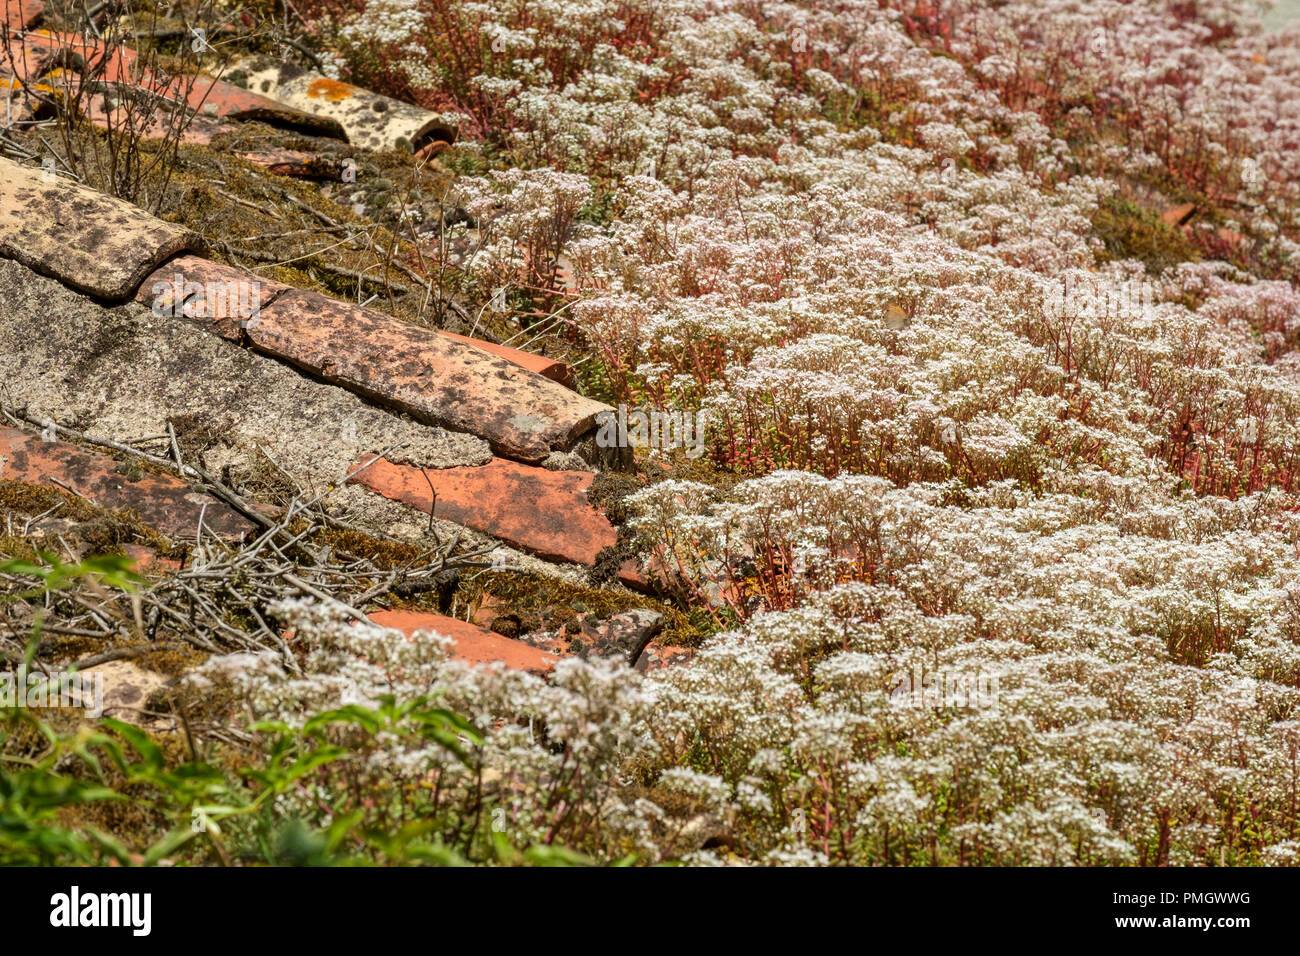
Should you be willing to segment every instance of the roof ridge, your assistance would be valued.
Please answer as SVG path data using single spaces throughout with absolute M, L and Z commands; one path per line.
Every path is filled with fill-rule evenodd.
M 609 408 L 516 361 L 498 345 L 466 343 L 461 337 L 436 335 L 384 313 L 263 278 L 243 268 L 220 264 L 204 257 L 206 245 L 197 234 L 153 216 L 127 202 L 0 157 L 0 255 L 110 303 L 132 298 L 155 309 L 171 309 L 212 331 L 423 421 L 480 436 L 499 454 L 532 464 L 571 446 L 594 427 L 596 416 Z M 196 309 L 188 300 L 209 287 L 215 291 Z M 271 300 L 262 302 L 263 290 L 275 292 Z

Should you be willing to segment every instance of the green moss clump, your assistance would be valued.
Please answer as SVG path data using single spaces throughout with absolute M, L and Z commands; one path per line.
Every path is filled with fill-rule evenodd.
M 1102 203 L 1092 220 L 1093 232 L 1104 242 L 1104 249 L 1097 254 L 1098 263 L 1120 259 L 1134 259 L 1143 263 L 1146 267 L 1148 274 L 1155 275 L 1182 262 L 1200 260 L 1199 252 L 1180 230 L 1167 224 L 1155 213 L 1124 199 L 1112 198 Z
M 461 586 L 454 597 L 460 609 L 475 607 L 487 596 L 509 608 L 510 616 L 518 621 L 517 632 L 576 630 L 579 614 L 587 614 L 602 618 L 633 609 L 649 609 L 664 615 L 664 629 L 654 643 L 687 646 L 698 644 L 704 634 L 678 609 L 652 598 L 623 590 L 586 587 L 546 576 L 514 571 L 496 572 L 486 571 L 478 575 L 462 575 Z M 428 604 L 437 598 L 423 595 L 416 600 L 398 603 L 400 607 L 430 610 Z

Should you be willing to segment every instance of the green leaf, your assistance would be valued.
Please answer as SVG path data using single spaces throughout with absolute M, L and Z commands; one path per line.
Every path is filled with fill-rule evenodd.
M 140 729 L 132 725 L 113 718 L 102 718 L 101 723 L 124 737 L 140 755 L 148 769 L 155 772 L 162 771 L 164 764 L 164 758 L 161 749 Z

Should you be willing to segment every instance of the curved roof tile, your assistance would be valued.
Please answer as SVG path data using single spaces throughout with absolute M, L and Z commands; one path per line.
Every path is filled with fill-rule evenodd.
M 182 227 L 159 220 L 131 204 L 35 168 L 23 166 L 0 157 L 0 257 L 9 258 L 80 291 L 110 302 L 130 298 L 145 278 L 167 260 L 184 251 L 201 251 L 204 243 L 199 236 Z

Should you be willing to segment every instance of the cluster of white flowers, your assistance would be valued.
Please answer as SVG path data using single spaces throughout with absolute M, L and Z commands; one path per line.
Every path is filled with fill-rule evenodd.
M 425 15 L 421 12 L 419 0 L 367 0 L 363 11 L 341 27 L 341 35 L 344 40 L 355 42 L 371 41 L 383 44 L 407 43 L 421 31 L 425 24 Z
M 690 665 L 631 688 L 608 762 L 694 802 L 732 830 L 731 851 L 766 862 L 1186 863 L 1206 860 L 1295 864 L 1300 735 L 1300 439 L 1300 297 L 1295 288 L 1300 205 L 1300 31 L 1262 35 L 1248 0 L 1172 5 L 1162 0 L 828 4 L 589 0 L 571 15 L 494 0 L 461 11 L 506 32 L 508 53 L 475 78 L 510 146 L 533 168 L 464 183 L 482 246 L 470 269 L 486 283 L 544 284 L 563 256 L 581 296 L 571 309 L 620 395 L 707 408 L 716 461 L 751 477 L 724 493 L 695 482 L 663 481 L 628 499 L 655 564 L 729 626 Z M 1135 260 L 1099 262 L 1098 208 L 1150 185 L 1209 197 L 1236 220 L 1191 235 L 1202 256 L 1152 276 Z M 899 675 L 917 668 L 998 677 L 996 708 L 898 707 L 890 697 Z M 665 806 L 653 788 L 611 812 L 654 856 L 695 849 L 663 842 Z M 578 717 L 491 693 L 480 716 L 543 712 L 566 728 Z M 576 222 L 596 183 L 613 194 L 607 226 Z M 578 670 L 528 694 L 576 694 Z M 542 768 L 530 737 L 511 758 Z M 1097 290 L 1139 290 L 1114 309 Z
M 825 808 L 810 829 L 859 862 L 930 858 L 1029 863 L 1193 861 L 1220 842 L 1246 842 L 1232 831 L 1246 812 L 1255 840 L 1276 840 L 1294 828 L 1300 695 L 1300 521 L 1283 495 L 1258 495 L 1232 501 L 1175 494 L 1153 482 L 1082 474 L 1074 494 L 1032 495 L 1006 482 L 971 491 L 955 484 L 894 487 L 882 479 L 784 472 L 745 482 L 726 500 L 707 507 L 708 488 L 668 481 L 637 494 L 642 524 L 678 550 L 660 553 L 663 564 L 734 589 L 746 587 L 745 573 L 702 557 L 725 555 L 738 564 L 800 549 L 807 558 L 797 607 L 759 613 L 713 642 L 655 693 L 660 713 L 650 727 L 666 764 L 676 759 L 763 791 L 775 805 Z M 890 698 L 899 676 L 920 666 L 952 673 L 997 675 L 992 708 L 898 708 Z
M 546 289 L 553 283 L 561 255 L 575 235 L 578 214 L 593 196 L 587 177 L 545 169 L 528 170 L 511 169 L 482 178 L 462 178 L 457 185 L 457 198 L 476 222 L 478 235 L 472 252 L 464 266 L 467 272 L 490 290 L 511 286 Z
M 451 640 L 428 631 L 409 639 L 402 632 L 348 619 L 338 607 L 303 601 L 284 601 L 268 610 L 292 630 L 295 645 L 306 649 L 300 673 L 286 671 L 275 654 L 215 656 L 187 678 L 197 688 L 225 687 L 245 706 L 250 723 L 270 721 L 302 731 L 315 716 L 349 706 L 377 708 L 387 696 L 402 702 L 422 700 L 465 717 L 483 738 L 481 745 L 462 739 L 467 761 L 420 733 L 415 723 L 394 725 L 365 745 L 345 735 L 336 741 L 352 748 L 344 772 L 371 804 L 400 803 L 410 790 L 437 791 L 439 804 L 469 829 L 477 819 L 518 846 L 554 841 L 614 859 L 632 852 L 650 860 L 695 849 L 664 829 L 664 811 L 653 802 L 626 795 L 625 772 L 654 749 L 644 731 L 650 701 L 639 675 L 621 662 L 565 660 L 548 680 L 502 667 L 475 667 L 450 658 Z M 326 825 L 339 777 L 306 777 L 300 790 L 282 797 L 281 811 Z M 712 780 L 710 794 L 730 792 L 725 782 Z M 447 832 L 433 836 L 450 842 Z

